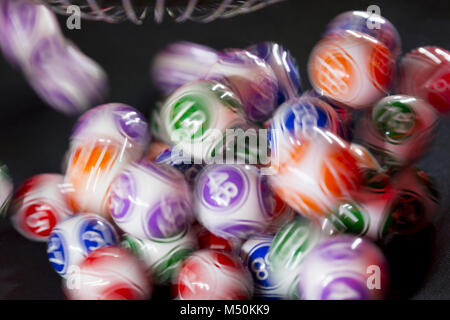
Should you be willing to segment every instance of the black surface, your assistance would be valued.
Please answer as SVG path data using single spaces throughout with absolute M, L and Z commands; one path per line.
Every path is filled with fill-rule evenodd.
M 83 21 L 81 30 L 71 31 L 63 29 L 67 36 L 80 46 L 83 51 L 101 64 L 109 75 L 111 91 L 107 102 L 124 102 L 136 107 L 147 114 L 158 98 L 149 78 L 150 58 L 166 44 L 179 40 L 193 41 L 221 49 L 229 47 L 245 47 L 256 42 L 268 40 L 279 42 L 289 49 L 298 61 L 301 71 L 303 88 L 309 88 L 306 71 L 306 63 L 311 49 L 318 40 L 327 22 L 337 14 L 349 10 L 364 10 L 373 3 L 380 6 L 382 15 L 389 19 L 398 29 L 403 41 L 403 53 L 421 45 L 435 45 L 450 49 L 450 4 L 448 0 L 436 1 L 332 1 L 315 0 L 306 2 L 294 0 L 255 13 L 226 20 L 217 21 L 207 25 L 190 23 L 179 25 L 167 20 L 160 26 L 148 20 L 142 27 L 127 23 L 116 25 Z M 0 159 L 9 166 L 16 186 L 32 175 L 47 172 L 59 172 L 63 155 L 67 147 L 71 129 L 76 119 L 67 117 L 52 110 L 39 100 L 18 71 L 13 69 L 0 55 Z M 436 180 L 442 195 L 441 217 L 435 229 L 429 228 L 414 238 L 399 239 L 385 250 L 391 263 L 394 278 L 391 298 L 450 299 L 450 199 L 450 117 L 443 117 L 436 141 L 419 165 Z M 27 241 L 12 229 L 8 220 L 0 221 L 0 299 L 62 299 L 59 276 L 51 269 L 46 256 L 45 245 Z M 163 290 L 157 296 L 162 298 L 167 291 Z M 61 25 L 65 26 L 65 20 L 60 17 Z

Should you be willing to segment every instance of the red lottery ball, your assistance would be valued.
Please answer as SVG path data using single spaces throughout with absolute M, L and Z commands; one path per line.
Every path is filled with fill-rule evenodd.
M 15 229 L 25 237 L 31 240 L 40 241 L 47 241 L 51 231 L 58 222 L 73 214 L 63 193 L 64 183 L 64 176 L 57 174 L 40 174 L 30 178 L 23 183 L 16 192 L 13 199 L 12 212 L 11 220 Z
M 79 266 L 79 270 L 72 273 L 64 280 L 63 288 L 67 298 L 73 300 L 143 300 L 151 298 L 152 288 L 152 281 L 138 259 L 130 253 L 127 249 L 114 246 L 110 246 L 101 248 L 90 253 L 84 261 Z
M 174 294 L 178 300 L 243 300 L 251 298 L 253 285 L 250 274 L 246 271 L 241 262 L 236 256 L 221 251 L 211 250 L 200 250 L 185 260 L 179 272 L 177 284 L 174 289 Z
M 397 93 L 406 94 L 424 99 L 436 108 L 439 112 L 450 112 L 450 52 L 442 48 L 431 46 L 427 46 L 414 49 L 402 58 L 399 65 L 399 77 Z

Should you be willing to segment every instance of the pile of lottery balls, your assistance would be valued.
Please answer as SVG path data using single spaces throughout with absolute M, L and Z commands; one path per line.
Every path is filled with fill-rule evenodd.
M 389 291 L 389 266 L 379 244 L 396 235 L 417 233 L 435 221 L 439 208 L 439 194 L 429 177 L 414 165 L 432 142 L 440 115 L 450 110 L 450 52 L 437 46 L 420 47 L 402 56 L 399 34 L 389 20 L 354 11 L 341 14 L 331 21 L 309 57 L 308 74 L 313 90 L 302 92 L 298 67 L 287 49 L 277 43 L 265 42 L 242 49 L 215 50 L 198 44 L 180 42 L 169 45 L 153 58 L 151 77 L 163 97 L 152 111 L 150 122 L 132 106 L 116 103 L 97 106 L 84 113 L 76 123 L 64 163 L 64 174 L 41 174 L 30 178 L 16 190 L 11 203 L 11 219 L 18 232 L 33 241 L 46 241 L 49 263 L 62 278 L 62 291 L 68 299 L 149 299 L 160 286 L 169 286 L 175 299 L 384 299 Z M 3 210 L 12 186 L 2 172 L 0 184 Z M 356 124 L 355 109 L 363 109 Z

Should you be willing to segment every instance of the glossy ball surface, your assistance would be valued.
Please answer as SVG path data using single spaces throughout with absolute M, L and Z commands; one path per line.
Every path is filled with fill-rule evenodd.
M 138 259 L 125 249 L 113 246 L 108 246 L 97 250 L 89 254 L 83 262 L 79 266 L 78 274 L 74 275 L 75 279 L 65 279 L 63 288 L 67 298 L 73 300 L 141 300 L 150 299 L 152 292 L 152 281 L 141 265 Z
M 302 299 L 311 300 L 365 300 L 382 299 L 387 292 L 389 279 L 387 263 L 381 251 L 373 244 L 367 240 L 360 238 L 348 236 L 337 236 L 329 239 L 321 243 L 311 250 L 302 263 L 299 278 L 299 292 Z
M 173 282 L 184 259 L 197 249 L 197 239 L 191 229 L 187 229 L 172 237 L 157 241 L 146 239 L 142 239 L 126 234 L 122 237 L 121 246 L 130 250 L 141 260 L 156 284 L 164 284 Z
M 174 148 L 168 148 L 162 152 L 156 157 L 155 162 L 169 165 L 173 167 L 182 173 L 189 184 L 192 184 L 199 172 L 203 169 L 203 165 L 200 161 L 196 161 L 200 163 L 195 163 L 195 160 L 190 157 L 183 156 L 183 152 Z
M 269 118 L 277 107 L 278 93 L 278 81 L 275 74 L 270 67 L 264 60 L 249 52 L 244 50 L 229 50 L 222 53 L 221 58 L 217 63 L 213 65 L 205 79 L 215 80 L 226 84 L 235 92 L 242 102 L 243 107 L 248 120 L 253 121 L 263 121 Z
M 72 147 L 69 154 L 67 167 L 65 177 L 65 182 L 71 187 L 67 193 L 72 209 L 77 212 L 95 212 L 106 217 L 108 214 L 108 193 L 113 180 L 127 164 L 132 161 L 131 155 L 123 152 L 122 145 L 109 139 L 97 138 L 93 138 L 92 140 L 79 143 Z
M 206 167 L 199 176 L 196 185 L 194 193 L 197 218 L 202 225 L 215 235 L 225 238 L 240 238 L 244 239 L 253 234 L 264 232 L 270 221 L 271 216 L 270 205 L 268 197 L 272 196 L 265 178 L 259 172 L 255 167 L 248 166 L 228 165 L 212 165 Z
M 114 141 L 120 144 L 124 151 L 123 152 L 129 154 L 131 159 L 136 160 L 140 159 L 144 154 L 148 147 L 151 138 L 148 124 L 144 116 L 137 109 L 125 104 L 113 103 L 98 106 L 83 114 L 78 120 L 73 129 L 71 137 L 71 145 L 75 146 L 86 141 L 90 141 L 95 138 Z
M 178 283 L 174 290 L 174 294 L 178 300 L 241 300 L 250 299 L 252 295 L 252 282 L 251 277 L 242 265 L 241 261 L 235 256 L 227 253 L 213 250 L 200 250 L 193 254 L 184 261 L 178 276 Z
M 401 52 L 401 40 L 398 32 L 392 23 L 382 16 L 363 11 L 349 11 L 338 15 L 330 21 L 325 30 L 323 37 L 329 36 L 335 34 L 339 34 L 348 30 L 360 32 L 368 35 L 383 43 L 396 58 Z
M 77 266 L 92 252 L 102 247 L 106 246 L 117 245 L 118 238 L 113 226 L 104 219 L 97 215 L 93 214 L 77 214 L 62 221 L 55 226 L 50 234 L 47 244 L 47 253 L 50 263 L 57 273 L 64 277 L 69 276 L 74 273 Z
M 271 163 L 275 174 L 268 177 L 274 191 L 291 207 L 299 213 L 314 219 L 319 219 L 329 210 L 335 207 L 339 198 L 350 195 L 359 189 L 361 181 L 360 172 L 356 157 L 348 144 L 328 131 L 324 131 L 316 127 L 311 134 L 306 135 L 301 139 L 293 139 L 290 145 L 286 144 L 280 149 L 277 163 Z
M 271 278 L 276 287 L 276 291 L 280 298 L 285 299 L 298 299 L 298 290 L 299 268 L 302 262 L 312 248 L 314 248 L 322 239 L 324 235 L 316 224 L 303 218 L 297 217 L 278 231 L 274 237 L 268 252 L 266 260 L 270 266 L 271 273 Z
M 302 139 L 303 136 L 311 133 L 316 128 L 327 130 L 337 135 L 341 132 L 341 128 L 337 114 L 331 106 L 325 102 L 317 98 L 307 97 L 300 97 L 291 99 L 280 106 L 275 113 L 271 121 L 269 135 L 270 147 L 272 152 L 272 156 L 277 156 L 285 148 L 284 143 L 292 144 L 292 141 Z
M 391 88 L 395 71 L 395 61 L 393 55 L 383 43 L 363 33 L 348 30 L 337 36 L 323 38 L 314 48 L 309 58 L 308 67 L 309 78 L 314 90 L 323 94 L 331 99 L 355 109 L 368 107 L 387 94 Z
M 197 81 L 188 83 L 175 91 L 170 95 L 159 111 L 157 111 L 160 123 L 161 137 L 164 142 L 172 146 L 174 145 L 185 154 L 199 160 L 209 159 L 211 156 L 218 141 L 222 141 L 226 129 L 238 127 L 245 122 L 242 113 L 242 105 L 236 95 L 227 87 L 217 82 L 211 81 Z
M 247 48 L 246 50 L 264 60 L 272 69 L 278 81 L 278 95 L 277 104 L 279 105 L 292 98 L 299 96 L 301 89 L 301 82 L 300 75 L 297 63 L 294 58 L 287 49 L 277 43 L 271 42 L 261 42 Z
M 25 237 L 31 240 L 38 241 L 46 241 L 55 225 L 73 214 L 71 209 L 64 194 L 64 176 L 57 174 L 39 174 L 28 179 L 20 186 L 14 195 L 12 207 L 12 213 L 11 220 L 16 230 Z
M 269 258 L 269 250 L 271 246 L 273 238 L 272 236 L 253 236 L 244 243 L 241 249 L 241 257 L 245 265 L 251 274 L 253 279 L 254 287 L 254 298 L 259 299 L 281 299 L 285 297 L 282 290 L 282 282 L 274 275 Z
M 433 139 L 438 122 L 438 117 L 433 107 L 423 100 L 418 98 L 404 95 L 395 95 L 386 97 L 377 102 L 372 109 L 368 112 L 358 125 L 356 133 L 357 141 L 368 148 L 383 166 L 406 166 L 418 160 L 425 152 Z
M 442 48 L 433 46 L 426 46 L 417 48 L 409 52 L 400 61 L 399 66 L 398 85 L 395 93 L 411 95 L 415 97 L 419 97 L 430 103 L 436 109 L 441 112 L 450 112 L 450 52 Z
M 136 237 L 158 241 L 173 237 L 183 231 L 193 220 L 191 197 L 188 185 L 180 172 L 170 166 L 162 164 L 155 164 L 148 162 L 142 162 L 130 164 L 118 175 L 112 184 L 108 202 L 109 211 L 115 223 L 124 231 Z
M 219 56 L 218 52 L 211 48 L 190 42 L 183 41 L 173 43 L 162 49 L 155 57 L 152 66 L 152 76 L 155 86 L 162 92 L 167 95 L 183 85 L 189 82 L 203 79 L 211 67 L 219 60 Z

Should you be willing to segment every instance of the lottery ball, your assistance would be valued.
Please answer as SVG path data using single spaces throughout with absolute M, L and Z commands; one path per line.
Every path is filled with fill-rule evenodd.
M 65 176 L 65 182 L 70 188 L 67 193 L 70 204 L 73 210 L 77 212 L 94 212 L 106 217 L 109 215 L 108 208 L 108 194 L 113 180 L 120 172 L 132 159 L 129 153 L 123 153 L 123 145 L 109 139 L 97 138 L 79 143 L 71 148 Z
M 202 161 L 197 161 L 198 163 L 193 159 L 189 156 L 185 156 L 181 150 L 177 150 L 177 148 L 168 148 L 162 152 L 156 157 L 155 162 L 158 163 L 163 163 L 169 165 L 173 167 L 182 173 L 189 184 L 192 184 L 196 177 L 198 173 L 202 170 L 203 166 Z
M 359 144 L 355 143 L 351 143 L 350 145 L 350 149 L 354 156 L 355 156 L 357 163 L 358 166 L 363 173 L 367 171 L 382 171 L 382 167 L 370 151 L 366 148 Z
M 76 272 L 76 267 L 92 252 L 102 247 L 116 245 L 118 241 L 117 235 L 112 225 L 104 219 L 97 215 L 93 214 L 77 214 L 58 223 L 51 232 L 47 244 L 47 253 L 50 263 L 57 273 L 66 278 Z
M 180 300 L 243 300 L 250 299 L 252 295 L 252 281 L 251 277 L 238 258 L 238 257 L 224 252 L 213 250 L 200 250 L 188 257 L 184 262 L 179 272 L 177 284 L 174 289 L 174 296 Z
M 383 97 L 390 91 L 395 70 L 395 61 L 393 55 L 385 45 L 371 36 L 355 31 L 347 30 L 338 36 L 323 38 L 314 48 L 310 56 L 308 64 L 308 70 L 310 81 L 315 91 L 320 92 L 331 99 L 355 109 L 366 107 L 371 105 Z
M 245 265 L 251 274 L 253 279 L 254 287 L 254 298 L 259 299 L 282 299 L 285 297 L 283 293 L 283 282 L 274 275 L 269 258 L 269 252 L 273 238 L 272 236 L 251 236 L 243 245 L 241 249 L 241 257 Z
M 392 166 L 397 167 L 408 165 L 416 161 L 422 156 L 433 139 L 438 120 L 437 114 L 434 109 L 428 103 L 421 99 L 404 95 L 395 95 L 386 97 L 377 102 L 372 109 L 368 111 L 357 128 L 357 136 L 356 140 L 368 148 L 379 161 L 383 165 L 388 167 Z
M 389 210 L 389 214 L 384 225 L 383 235 L 408 234 L 417 232 L 434 222 L 438 216 L 440 201 L 440 194 L 434 181 L 424 172 L 414 167 L 409 167 L 402 170 L 392 177 L 392 181 L 395 191 L 395 195 Z
M 428 102 L 440 112 L 450 112 L 450 52 L 442 48 L 434 46 L 426 46 L 417 48 L 408 53 L 400 61 L 399 66 L 398 85 L 396 91 L 399 94 L 405 94 L 421 98 Z
M 267 182 L 263 175 L 262 177 L 257 168 L 251 166 L 229 165 L 209 165 L 200 174 L 196 183 L 194 194 L 196 212 L 198 221 L 212 233 L 220 237 L 227 238 L 239 238 L 244 239 L 253 234 L 262 233 L 267 227 L 271 217 L 268 197 L 271 196 Z
M 115 246 L 106 246 L 90 253 L 83 262 L 81 262 L 78 268 L 78 273 L 69 278 L 65 279 L 63 286 L 64 293 L 68 299 L 73 300 L 145 300 L 150 298 L 152 293 L 152 281 L 141 265 L 139 260 L 130 253 L 126 249 Z
M 266 260 L 270 268 L 270 276 L 280 298 L 287 299 L 298 299 L 298 293 L 299 267 L 309 252 L 322 240 L 325 235 L 315 223 L 300 217 L 297 217 L 278 231 L 274 237 L 267 254 Z
M 183 231 L 193 220 L 191 194 L 182 174 L 172 167 L 162 164 L 154 164 L 150 162 L 131 163 L 118 175 L 112 184 L 108 202 L 109 211 L 115 223 L 124 231 L 136 237 L 158 241 L 173 237 Z
M 369 241 L 362 238 L 350 236 L 337 236 L 326 240 L 318 245 L 310 251 L 301 264 L 299 278 L 299 293 L 302 299 L 309 300 L 368 300 L 383 299 L 387 291 L 388 287 L 389 279 L 387 262 L 382 253 L 376 246 Z
M 391 22 L 378 14 L 371 14 L 370 12 L 360 11 L 349 11 L 338 15 L 328 24 L 323 35 L 325 37 L 335 34 L 339 34 L 345 32 L 346 30 L 355 31 L 371 36 L 385 45 L 393 55 L 395 57 L 399 56 L 401 52 L 401 40 L 398 32 Z
M 0 162 L 0 218 L 3 218 L 5 216 L 9 206 L 10 200 L 12 196 L 13 190 L 13 185 L 8 169 L 5 165 Z
M 33 50 L 42 42 L 48 41 L 49 38 L 55 41 L 63 42 L 63 35 L 60 29 L 56 16 L 46 7 L 42 5 L 37 5 L 24 0 L 2 0 L 0 7 L 0 45 L 6 58 L 13 64 L 20 67 L 28 63 Z
M 395 196 L 395 190 L 389 177 L 384 172 L 376 171 L 367 171 L 365 175 L 366 178 L 363 183 L 360 191 L 352 197 L 340 199 L 337 207 L 333 210 L 329 211 L 321 224 L 323 230 L 330 234 L 345 233 L 352 234 L 356 236 L 365 236 L 373 240 L 380 240 L 386 236 L 387 224 L 390 219 L 391 209 Z
M 219 54 L 214 49 L 201 45 L 189 42 L 182 41 L 173 43 L 162 49 L 155 57 L 152 66 L 152 74 L 153 82 L 158 89 L 163 93 L 167 95 L 183 85 L 189 82 L 203 79 L 209 70 L 219 59 Z
M 30 84 L 38 95 L 50 106 L 59 111 L 71 115 L 82 113 L 93 105 L 103 102 L 107 94 L 108 88 L 108 82 L 106 73 L 99 64 L 87 56 L 77 47 L 72 43 L 66 42 L 61 47 L 59 43 L 52 43 L 51 39 L 44 40 L 35 47 L 30 58 L 29 68 L 24 71 L 27 78 Z
M 279 105 L 286 101 L 298 96 L 301 91 L 301 82 L 300 75 L 297 63 L 294 58 L 287 49 L 277 43 L 271 42 L 262 42 L 245 49 L 249 52 L 264 60 L 271 68 L 274 72 L 278 82 L 278 95 L 277 104 Z
M 241 100 L 247 119 L 254 122 L 263 121 L 269 118 L 277 107 L 278 93 L 278 81 L 275 74 L 268 63 L 254 54 L 244 50 L 228 50 L 221 55 L 221 59 L 215 64 L 211 68 L 205 79 L 215 80 L 227 84 L 231 89 Z
M 213 147 L 217 141 L 222 139 L 226 129 L 233 128 L 243 123 L 242 108 L 240 101 L 232 91 L 225 86 L 217 82 L 211 81 L 198 81 L 188 83 L 175 91 L 171 94 L 162 107 L 159 115 L 162 126 L 162 137 L 164 142 L 170 145 L 174 145 L 185 154 L 199 160 L 207 159 L 213 151 Z
M 359 189 L 361 180 L 357 159 L 347 143 L 328 131 L 324 131 L 316 127 L 311 134 L 306 135 L 301 139 L 294 140 L 290 146 L 285 145 L 277 158 L 277 163 L 272 162 L 272 167 L 275 175 L 269 176 L 269 181 L 273 190 L 284 201 L 297 212 L 313 219 L 317 219 L 323 216 L 325 212 L 335 207 L 339 198 L 352 194 Z
M 139 111 L 132 107 L 124 104 L 116 103 L 111 103 L 98 106 L 83 114 L 79 119 L 74 127 L 71 137 L 71 146 L 90 141 L 95 138 L 114 141 L 122 146 L 123 152 L 129 154 L 131 159 L 138 160 L 144 155 L 150 141 L 150 133 L 148 124 L 145 118 Z
M 340 130 L 340 126 L 337 114 L 331 106 L 325 102 L 317 98 L 303 97 L 290 99 L 280 106 L 275 113 L 272 119 L 270 127 L 269 138 L 272 155 L 272 157 L 282 156 L 278 154 L 283 151 L 285 143 L 290 144 L 294 143 L 300 139 L 305 135 L 313 131 L 315 127 L 327 130 L 335 134 L 339 134 Z
M 126 234 L 122 237 L 121 246 L 131 250 L 143 263 L 148 273 L 152 275 L 154 282 L 158 284 L 163 284 L 172 282 L 185 258 L 197 249 L 197 240 L 194 233 L 188 227 L 187 229 L 172 237 L 157 241 L 139 238 Z
M 46 242 L 52 230 L 57 223 L 65 219 L 73 214 L 71 209 L 64 194 L 64 176 L 57 174 L 39 174 L 28 179 L 20 186 L 14 195 L 13 199 L 11 220 L 16 230 L 25 237 L 31 240 Z

